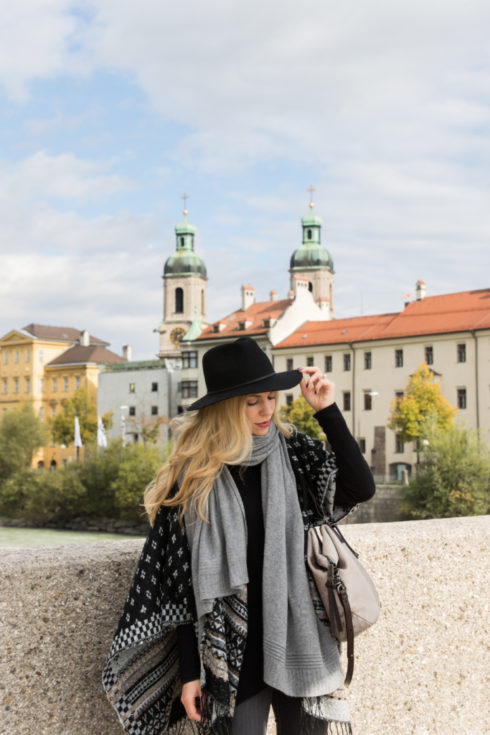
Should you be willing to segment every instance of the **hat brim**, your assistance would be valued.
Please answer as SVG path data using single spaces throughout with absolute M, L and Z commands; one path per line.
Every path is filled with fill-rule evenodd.
M 301 372 L 297 370 L 292 370 L 274 374 L 265 378 L 232 387 L 223 391 L 217 391 L 207 394 L 187 407 L 187 411 L 196 410 L 226 400 L 233 397 L 264 392 L 287 390 L 297 385 L 301 380 L 303 376 Z

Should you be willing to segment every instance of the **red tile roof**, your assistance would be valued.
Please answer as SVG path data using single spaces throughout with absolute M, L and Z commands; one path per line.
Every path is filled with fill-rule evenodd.
M 22 328 L 22 329 L 38 339 L 42 339 L 73 342 L 78 342 L 82 334 L 82 331 L 71 327 L 62 327 L 42 325 L 32 323 Z M 90 344 L 108 345 L 109 343 L 100 339 L 90 335 Z
M 62 365 L 95 363 L 99 364 L 125 362 L 125 359 L 101 345 L 90 345 L 88 346 L 76 345 L 68 349 L 48 364 L 47 367 Z
M 227 325 L 218 332 L 214 332 L 212 323 L 204 330 L 198 339 L 202 340 L 216 338 L 216 336 L 225 337 L 262 334 L 267 332 L 269 327 L 264 326 L 264 319 L 277 319 L 286 309 L 291 303 L 291 299 L 285 299 L 254 303 L 245 310 L 239 309 L 229 315 L 223 319 L 216 321 L 215 324 L 225 324 Z M 244 330 L 238 328 L 239 322 L 250 322 L 250 325 Z
M 323 322 L 307 322 L 274 348 L 279 349 L 306 346 L 375 340 L 456 332 L 490 328 L 490 289 L 475 290 L 429 297 L 409 303 L 402 312 L 340 319 Z

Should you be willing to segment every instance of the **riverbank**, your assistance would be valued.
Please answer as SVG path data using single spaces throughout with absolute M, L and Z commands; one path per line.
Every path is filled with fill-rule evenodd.
M 24 529 L 41 529 L 84 532 L 107 534 L 112 534 L 119 536 L 146 537 L 149 529 L 149 524 L 147 520 L 142 517 L 141 521 L 127 520 L 121 520 L 105 517 L 99 517 L 83 516 L 70 519 L 50 520 L 43 523 L 38 521 L 21 518 L 16 518 L 0 517 L 0 527 Z

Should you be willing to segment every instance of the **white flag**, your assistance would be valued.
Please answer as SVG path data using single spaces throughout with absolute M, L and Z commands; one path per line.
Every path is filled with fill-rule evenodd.
M 97 445 L 100 447 L 107 447 L 107 440 L 105 428 L 101 417 L 99 415 L 98 419 L 97 432 Z
M 81 447 L 83 446 L 81 437 L 79 421 L 78 416 L 75 417 L 74 436 L 74 442 L 76 449 L 77 447 Z

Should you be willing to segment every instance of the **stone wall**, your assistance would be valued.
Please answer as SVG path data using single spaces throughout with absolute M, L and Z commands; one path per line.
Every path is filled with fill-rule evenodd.
M 349 526 L 345 534 L 361 555 L 376 581 L 383 605 L 380 621 L 356 640 L 356 668 L 349 694 L 355 735 L 485 735 L 488 731 L 488 665 L 485 660 L 489 638 L 488 605 L 488 548 L 490 517 Z M 78 546 L 2 551 L 0 581 L 0 735 L 120 735 L 122 731 L 99 685 L 101 668 L 124 602 L 142 542 L 128 540 Z

